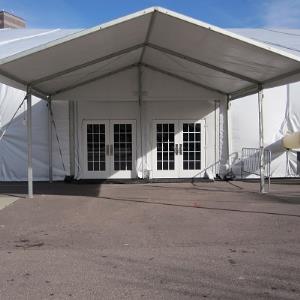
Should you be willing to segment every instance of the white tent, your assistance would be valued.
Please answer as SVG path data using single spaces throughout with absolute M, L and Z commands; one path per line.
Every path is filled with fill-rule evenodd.
M 300 77 L 300 58 L 295 55 L 253 40 L 249 39 L 170 11 L 162 8 L 151 8 L 87 30 L 80 31 L 32 48 L 0 58 L 1 81 L 16 88 L 27 89 L 27 113 L 29 156 L 29 182 L 32 183 L 31 122 L 31 94 L 36 95 L 49 101 L 49 106 L 54 100 L 78 101 L 86 108 L 90 102 L 102 98 L 108 101 L 116 98 L 120 101 L 129 101 L 134 98 L 139 104 L 137 110 L 140 141 L 140 152 L 143 178 L 145 169 L 144 155 L 146 156 L 143 138 L 143 127 L 148 121 L 146 117 L 143 122 L 143 112 L 146 108 L 145 100 L 157 100 L 170 97 L 176 98 L 176 94 L 183 99 L 191 99 L 197 95 L 196 100 L 215 101 L 220 110 L 220 122 L 219 135 L 224 135 L 219 141 L 219 149 L 215 151 L 215 164 L 219 151 L 219 159 L 224 166 L 228 157 L 228 150 L 225 142 L 227 134 L 227 101 L 259 92 L 260 107 L 262 109 L 262 89 L 298 81 Z M 75 134 L 74 112 L 76 108 L 71 103 L 69 124 L 70 138 L 70 169 L 74 168 L 76 159 Z M 164 89 L 160 85 L 160 93 L 156 95 L 160 81 L 159 77 L 172 79 L 175 92 L 163 95 Z M 134 82 L 136 84 L 135 97 L 126 98 L 125 90 Z M 262 113 L 260 109 L 260 148 L 264 148 Z M 156 87 L 150 95 L 144 92 L 144 87 L 151 84 Z M 195 90 L 193 95 L 188 95 L 193 86 Z M 52 161 L 52 150 L 48 159 Z M 180 81 L 182 86 L 176 91 Z M 30 195 L 32 191 L 32 184 L 30 184 Z M 122 91 L 118 95 L 117 88 Z M 264 166 L 261 164 L 262 175 Z M 179 95 L 184 90 L 185 95 Z M 217 126 L 213 129 L 216 133 Z M 207 139 L 211 138 L 206 133 Z M 105 113 L 110 114 L 108 109 Z

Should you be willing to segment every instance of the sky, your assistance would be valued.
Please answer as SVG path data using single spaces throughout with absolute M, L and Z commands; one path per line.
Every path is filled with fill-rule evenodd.
M 0 0 L 0 10 L 5 10 L 21 17 L 25 19 L 29 28 L 84 28 L 91 27 L 148 7 L 155 6 L 160 6 L 198 19 L 205 22 L 224 28 L 300 28 L 300 0 L 155 0 L 80 0 Z

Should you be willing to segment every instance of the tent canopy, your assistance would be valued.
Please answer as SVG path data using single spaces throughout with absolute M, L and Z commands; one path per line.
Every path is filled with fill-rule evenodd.
M 131 68 L 141 66 L 181 79 L 188 81 L 212 91 L 235 98 L 257 92 L 261 86 L 272 87 L 300 80 L 300 58 L 294 55 L 269 46 L 165 9 L 154 7 L 130 15 L 89 29 L 80 31 L 4 58 L 0 59 L 0 69 L 1 81 L 18 88 L 31 87 L 36 94 L 61 99 L 66 92 Z

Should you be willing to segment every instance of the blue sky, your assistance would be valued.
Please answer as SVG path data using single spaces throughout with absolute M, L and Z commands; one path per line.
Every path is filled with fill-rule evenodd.
M 300 28 L 300 0 L 159 0 L 93 0 L 38 0 L 0 0 L 0 9 L 6 10 L 22 17 L 27 21 L 28 27 L 33 28 L 81 28 L 90 27 L 139 10 L 152 6 L 161 6 L 190 16 L 215 25 L 226 28 L 235 27 L 262 27 L 285 28 Z

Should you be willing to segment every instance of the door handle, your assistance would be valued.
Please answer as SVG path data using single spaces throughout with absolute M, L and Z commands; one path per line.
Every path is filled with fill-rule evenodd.
M 114 153 L 113 149 L 113 145 L 111 143 L 110 148 L 110 154 L 112 157 Z
M 109 156 L 110 154 L 110 145 L 106 145 L 106 155 Z
M 182 144 L 180 144 L 179 147 L 179 153 L 181 156 L 183 152 L 182 151 Z
M 178 155 L 178 144 L 175 144 L 175 155 Z

